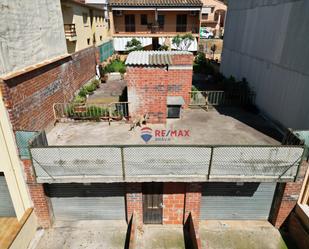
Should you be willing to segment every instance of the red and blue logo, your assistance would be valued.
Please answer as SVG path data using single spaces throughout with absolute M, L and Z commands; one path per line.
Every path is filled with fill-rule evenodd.
M 152 137 L 152 129 L 148 127 L 145 127 L 141 129 L 141 138 L 147 143 Z

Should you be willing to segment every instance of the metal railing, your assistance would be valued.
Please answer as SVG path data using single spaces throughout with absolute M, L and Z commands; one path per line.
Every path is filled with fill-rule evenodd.
M 304 147 L 298 146 L 255 146 L 251 145 L 241 146 L 233 145 L 229 146 L 193 145 L 126 145 L 104 146 L 48 146 L 44 143 L 33 140 L 30 146 L 31 156 L 38 182 L 69 182 L 73 180 L 83 182 L 88 179 L 90 181 L 111 182 L 181 181 L 259 181 L 292 181 L 296 179 L 304 151 Z M 39 141 L 45 141 L 42 137 L 38 137 Z
M 76 29 L 75 24 L 64 24 L 65 36 L 67 38 L 72 38 L 77 36 L 76 31 Z
M 146 25 L 131 25 L 133 24 L 121 25 L 119 24 L 115 25 L 115 33 L 143 33 L 147 34 L 160 33 L 189 33 L 198 34 L 199 32 L 199 25 L 194 25 L 196 24 L 190 25 L 176 25 L 166 24 L 162 25 L 151 23 L 150 23 Z
M 208 106 L 229 105 L 242 105 L 253 104 L 255 99 L 255 94 L 253 93 L 249 94 L 247 93 L 243 93 L 239 92 L 239 93 L 223 91 L 191 91 L 189 92 L 190 96 L 190 105 L 193 106 Z
M 107 104 L 89 104 L 67 103 L 55 103 L 53 106 L 54 116 L 56 121 L 77 120 L 85 120 L 108 121 L 118 121 L 124 119 L 129 119 L 129 102 L 114 102 Z

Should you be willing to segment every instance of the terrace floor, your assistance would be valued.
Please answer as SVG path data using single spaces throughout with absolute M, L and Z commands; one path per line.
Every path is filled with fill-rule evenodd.
M 214 108 L 208 111 L 201 109 L 192 109 L 184 110 L 180 119 L 169 119 L 166 124 L 147 124 L 152 130 L 153 137 L 147 144 L 180 144 L 213 145 L 275 145 L 280 144 L 281 139 L 280 134 L 272 125 L 261 116 L 246 111 L 242 109 L 229 107 L 230 108 Z M 81 122 L 59 123 L 49 131 L 47 132 L 47 136 L 49 145 L 113 145 L 136 144 L 145 144 L 144 140 L 141 137 L 141 128 L 137 127 L 134 131 L 129 131 L 131 124 L 123 122 L 114 122 L 109 126 L 107 122 Z M 189 133 L 183 132 L 183 136 L 172 137 L 168 136 L 161 137 L 155 136 L 156 130 L 166 130 L 166 135 L 171 130 L 189 130 Z
M 52 228 L 45 230 L 43 235 L 35 249 L 78 249 L 97 249 L 101 248 L 112 249 L 123 249 L 125 244 L 126 235 L 127 229 L 127 225 L 125 221 L 109 221 L 93 220 L 91 221 L 83 221 L 61 222 L 56 222 Z
M 201 240 L 202 248 L 213 249 L 274 249 L 291 249 L 295 247 L 288 247 L 282 237 L 279 231 L 275 228 L 267 221 L 226 221 L 210 220 L 201 222 L 200 227 L 200 236 Z

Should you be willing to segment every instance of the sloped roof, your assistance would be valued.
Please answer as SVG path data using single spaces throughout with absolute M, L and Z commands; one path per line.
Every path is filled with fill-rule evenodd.
M 199 0 L 109 0 L 109 5 L 113 7 L 126 7 L 124 6 L 131 7 L 180 7 L 189 7 L 196 6 L 200 7 L 204 4 Z
M 172 65 L 172 55 L 187 54 L 191 54 L 190 52 L 184 51 L 134 51 L 129 54 L 126 60 L 125 64 L 128 65 L 144 65 L 149 66 L 168 65 Z

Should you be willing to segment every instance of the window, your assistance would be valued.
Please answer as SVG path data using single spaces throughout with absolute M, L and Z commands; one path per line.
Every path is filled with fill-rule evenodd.
M 90 38 L 87 39 L 87 44 L 90 45 Z
M 100 40 L 101 42 L 103 38 L 101 37 L 103 36 L 100 36 Z
M 163 28 L 164 26 L 165 20 L 165 16 L 163 15 L 158 15 L 158 20 L 159 28 Z
M 141 25 L 147 25 L 148 23 L 147 19 L 147 15 L 145 14 L 141 14 Z
M 202 14 L 202 19 L 204 20 L 208 20 L 208 14 Z
M 81 14 L 83 15 L 83 22 L 84 26 L 88 26 L 88 14 L 86 13 Z
M 215 8 L 213 7 L 211 7 L 211 13 L 213 13 Z

